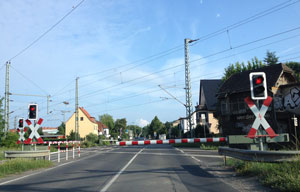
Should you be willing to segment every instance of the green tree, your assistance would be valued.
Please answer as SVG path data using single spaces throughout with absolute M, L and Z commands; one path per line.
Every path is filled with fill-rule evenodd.
M 147 125 L 146 126 L 142 128 L 142 133 L 143 137 L 149 138 L 148 137 L 150 134 L 151 136 L 150 132 L 150 128 L 149 130 L 150 124 L 149 124 Z
M 241 63 L 237 62 L 234 64 L 228 64 L 230 65 L 226 68 L 225 69 L 224 76 L 223 74 L 222 80 L 224 81 L 228 79 L 229 79 L 230 76 L 236 73 L 239 73 L 248 70 L 257 69 L 262 67 L 265 66 L 262 61 L 261 61 L 257 59 L 259 58 L 255 57 L 251 59 L 252 60 L 247 62 L 247 67 L 243 62 Z
M 60 126 L 58 128 L 58 134 L 63 135 L 65 135 L 65 124 L 63 121 Z
M 153 139 L 154 135 L 154 132 L 158 133 L 157 134 L 156 139 L 158 136 L 158 134 L 164 134 L 166 133 L 164 124 L 159 120 L 157 116 L 155 116 L 153 120 L 151 122 L 149 128 L 149 133 Z
M 127 122 L 125 118 L 121 118 L 123 119 L 117 119 L 115 122 L 114 131 L 116 132 L 113 132 L 118 134 L 116 135 L 120 135 L 124 136 L 125 134 L 126 129 L 127 125 Z
M 296 62 L 290 61 L 292 62 L 287 62 L 286 65 L 294 71 L 295 75 L 297 80 L 300 81 L 300 62 Z
M 115 132 L 114 129 L 114 121 L 112 116 L 108 114 L 104 114 L 100 116 L 99 117 L 100 122 L 107 126 L 109 129 L 110 133 L 114 133 Z
M 75 133 L 72 129 L 70 133 L 67 137 L 68 140 L 73 140 L 74 142 L 75 138 Z M 77 132 L 78 138 L 80 138 L 80 136 Z
M 273 65 L 278 63 L 278 60 L 280 58 L 276 56 L 276 52 L 273 52 L 267 51 L 266 56 L 264 59 L 264 62 L 268 65 Z
M 134 135 L 134 137 L 136 137 L 140 135 L 142 131 L 142 128 L 136 125 L 128 125 L 127 128 L 128 130 L 132 130 Z

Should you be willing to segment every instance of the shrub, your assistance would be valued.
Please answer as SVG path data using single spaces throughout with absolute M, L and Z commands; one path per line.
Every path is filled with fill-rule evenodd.
M 92 143 L 98 143 L 98 139 L 99 140 L 97 135 L 92 133 L 91 133 L 87 135 L 85 140 Z
M 1 147 L 2 146 L 10 148 L 13 148 L 18 147 L 17 140 L 18 142 L 19 137 L 18 133 L 16 133 L 8 132 L 5 139 L 3 136 L 1 140 L 2 141 L 1 143 Z

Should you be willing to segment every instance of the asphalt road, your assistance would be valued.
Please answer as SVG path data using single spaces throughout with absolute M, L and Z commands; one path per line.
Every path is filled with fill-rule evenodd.
M 223 159 L 215 152 L 203 151 L 196 149 L 176 149 L 169 145 L 150 145 L 148 146 L 112 147 L 104 148 L 96 148 L 82 151 L 81 157 L 75 160 L 67 161 L 63 160 L 56 166 L 50 169 L 37 172 L 26 173 L 25 175 L 16 176 L 0 180 L 0 191 L 37 191 L 41 192 L 46 191 L 80 191 L 84 192 L 91 191 L 128 191 L 132 192 L 163 191 L 177 191 L 181 192 L 190 191 L 239 191 L 227 182 L 211 173 L 207 167 L 221 164 Z M 72 153 L 70 152 L 70 158 Z

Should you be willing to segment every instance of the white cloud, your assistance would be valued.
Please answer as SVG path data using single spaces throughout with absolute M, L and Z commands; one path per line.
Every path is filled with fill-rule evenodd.
M 221 17 L 221 15 L 222 14 L 218 13 L 216 15 L 217 18 Z
M 143 127 L 147 126 L 149 123 L 148 121 L 141 118 L 142 119 L 137 120 L 137 122 L 138 126 Z

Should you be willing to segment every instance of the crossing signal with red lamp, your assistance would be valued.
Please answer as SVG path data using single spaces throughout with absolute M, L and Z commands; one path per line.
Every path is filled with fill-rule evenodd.
M 29 104 L 29 108 L 28 106 L 29 111 L 28 116 L 29 118 L 27 119 L 32 120 L 37 120 L 38 112 L 38 105 L 36 104 Z
M 263 100 L 267 98 L 267 89 L 266 76 L 264 72 L 254 72 L 249 74 L 250 81 L 251 99 L 254 100 Z
M 19 118 L 18 121 L 18 128 L 24 128 L 24 118 Z

